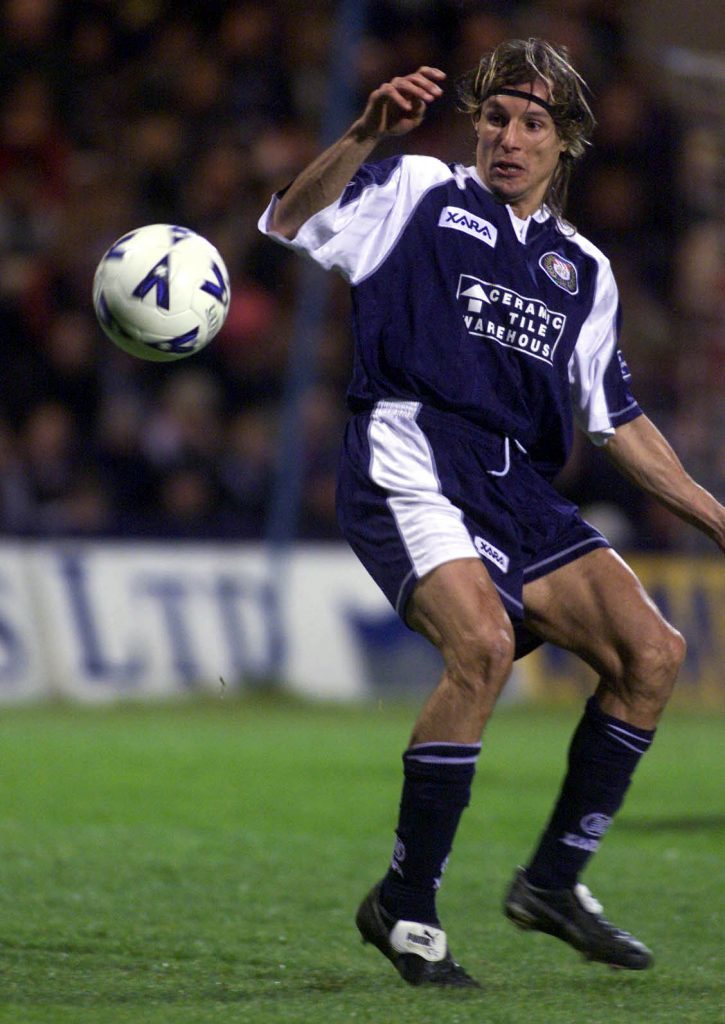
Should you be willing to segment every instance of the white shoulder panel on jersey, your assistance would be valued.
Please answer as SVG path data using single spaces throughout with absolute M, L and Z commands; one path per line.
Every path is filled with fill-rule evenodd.
M 592 308 L 583 325 L 568 365 L 568 372 L 573 409 L 577 422 L 595 444 L 602 446 L 614 431 L 604 387 L 604 376 L 618 347 L 617 318 L 619 302 L 618 291 L 610 263 L 600 250 L 578 232 L 572 239 L 585 254 L 594 258 L 598 267 L 596 288 Z
M 402 156 L 390 175 L 379 184 L 374 181 L 364 186 L 354 198 L 341 205 L 340 199 L 311 217 L 300 229 L 294 239 L 289 240 L 269 230 L 270 217 L 277 201 L 274 197 L 258 222 L 259 229 L 283 244 L 308 256 L 325 269 L 336 270 L 353 285 L 357 284 L 379 267 L 394 247 L 417 204 L 430 189 L 454 177 L 452 170 L 440 160 L 425 156 Z

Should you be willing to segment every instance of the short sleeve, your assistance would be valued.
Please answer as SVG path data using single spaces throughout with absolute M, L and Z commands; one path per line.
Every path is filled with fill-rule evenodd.
M 337 271 L 352 284 L 357 284 L 379 267 L 396 243 L 418 202 L 430 188 L 452 177 L 452 170 L 436 158 L 407 156 L 391 158 L 376 164 L 363 164 L 337 201 L 311 217 L 291 240 L 276 234 L 270 229 L 271 216 L 280 196 L 274 196 L 258 223 L 259 229 L 276 241 L 305 255 L 325 269 Z
M 618 426 L 640 415 L 641 411 L 630 390 L 631 375 L 619 348 L 621 314 L 617 287 L 609 262 L 592 246 L 593 253 L 597 260 L 597 279 L 592 309 L 582 327 L 568 366 L 571 399 L 575 417 L 579 425 L 596 445 L 604 444 Z

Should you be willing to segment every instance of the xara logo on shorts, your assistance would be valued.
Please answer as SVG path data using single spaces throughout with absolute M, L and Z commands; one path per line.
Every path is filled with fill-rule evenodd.
M 458 281 L 457 297 L 464 305 L 463 320 L 469 334 L 494 341 L 503 346 L 540 360 L 552 365 L 555 351 L 566 324 L 566 315 L 549 309 L 541 300 L 523 296 L 509 288 L 479 279 L 471 275 L 461 274 Z
M 504 573 L 508 572 L 510 560 L 508 555 L 497 548 L 483 537 L 476 535 L 474 539 L 474 545 L 478 553 L 493 563 Z

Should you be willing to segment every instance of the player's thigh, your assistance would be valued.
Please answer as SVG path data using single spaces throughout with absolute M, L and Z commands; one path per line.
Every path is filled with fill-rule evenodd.
M 510 620 L 492 580 L 481 560 L 477 558 L 462 558 L 446 562 L 431 571 L 418 582 L 410 597 L 406 610 L 406 621 L 411 627 L 425 636 L 440 649 L 447 664 L 468 659 L 510 664 L 513 652 L 513 632 Z
M 608 548 L 599 548 L 524 586 L 525 624 L 539 636 L 582 657 L 605 679 L 626 681 L 632 675 L 650 676 L 681 659 L 679 650 L 681 638 L 664 619 L 634 573 L 614 551 Z

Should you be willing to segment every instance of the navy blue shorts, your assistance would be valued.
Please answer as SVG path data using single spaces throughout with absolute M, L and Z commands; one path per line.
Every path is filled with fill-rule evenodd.
M 607 540 L 581 517 L 576 506 L 561 496 L 531 465 L 527 455 L 513 440 L 475 427 L 458 417 L 407 401 L 385 401 L 349 420 L 343 443 L 337 493 L 338 520 L 346 540 L 404 621 L 407 602 L 418 580 L 439 565 L 456 558 L 479 557 L 487 568 L 517 633 L 517 658 L 541 642 L 523 629 L 522 585 L 556 569 L 595 548 L 609 546 Z

